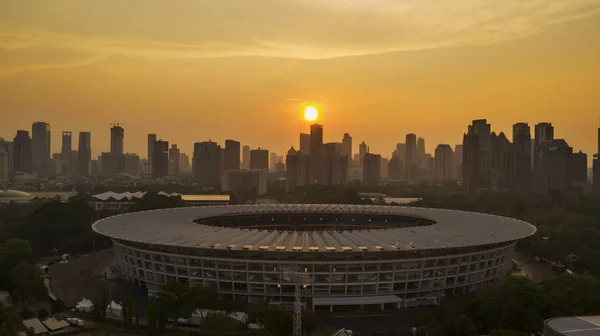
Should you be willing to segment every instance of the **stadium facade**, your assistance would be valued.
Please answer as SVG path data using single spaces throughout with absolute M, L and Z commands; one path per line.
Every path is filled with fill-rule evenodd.
M 282 273 L 287 269 L 309 273 L 313 281 L 304 288 L 305 302 L 311 310 L 341 310 L 372 306 L 381 307 L 405 307 L 436 303 L 441 296 L 474 291 L 504 278 L 512 268 L 512 258 L 516 241 L 534 234 L 535 227 L 523 221 L 499 216 L 450 210 L 406 207 L 359 205 L 259 205 L 213 206 L 156 210 L 119 215 L 100 220 L 92 225 L 97 233 L 113 238 L 117 266 L 126 278 L 148 288 L 149 294 L 156 293 L 165 284 L 174 280 L 214 287 L 223 295 L 240 300 L 261 301 L 287 306 L 293 303 L 294 285 L 286 283 Z

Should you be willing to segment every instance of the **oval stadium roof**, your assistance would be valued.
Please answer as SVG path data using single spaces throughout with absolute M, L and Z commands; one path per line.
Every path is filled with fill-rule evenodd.
M 281 205 L 251 205 L 215 206 L 166 209 L 123 214 L 103 219 L 93 224 L 93 228 L 97 233 L 121 240 L 150 244 L 215 249 L 293 252 L 351 252 L 436 249 L 475 246 L 514 241 L 530 236 L 537 230 L 533 225 L 516 219 L 486 214 L 451 210 L 410 207 L 362 205 L 326 205 L 285 204 Z M 290 231 L 266 229 L 222 227 L 199 224 L 193 221 L 201 218 L 221 216 L 287 214 L 355 214 L 363 216 L 393 215 L 420 218 L 430 220 L 436 223 L 429 225 L 396 228 L 342 231 L 325 230 L 315 231 Z

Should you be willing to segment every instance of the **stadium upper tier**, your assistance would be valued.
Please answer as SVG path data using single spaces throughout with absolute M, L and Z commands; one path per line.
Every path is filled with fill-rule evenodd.
M 202 249 L 295 252 L 369 252 L 403 250 L 420 250 L 478 246 L 519 240 L 533 234 L 536 230 L 534 226 L 520 220 L 487 214 L 439 209 L 408 207 L 360 205 L 321 205 L 288 204 L 284 205 L 260 205 L 214 206 L 155 210 L 119 215 L 100 220 L 93 224 L 93 229 L 98 233 L 115 239 L 146 244 L 197 248 Z

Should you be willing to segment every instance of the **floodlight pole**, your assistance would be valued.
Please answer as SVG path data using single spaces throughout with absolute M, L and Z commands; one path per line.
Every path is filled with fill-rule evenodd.
M 309 284 L 311 280 L 310 276 L 306 273 L 299 272 L 290 270 L 283 270 L 283 276 L 285 280 L 295 285 L 294 305 L 293 324 L 293 336 L 301 336 L 301 327 L 302 319 L 301 314 L 302 310 L 301 293 L 301 286 Z

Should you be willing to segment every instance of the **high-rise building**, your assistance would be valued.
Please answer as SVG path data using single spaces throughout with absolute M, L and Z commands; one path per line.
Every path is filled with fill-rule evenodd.
M 286 159 L 287 175 L 286 173 L 287 190 L 290 191 L 302 186 L 309 184 L 309 168 L 310 170 L 309 161 L 309 156 L 303 154 L 299 151 L 297 151 L 292 147 L 287 154 Z
M 592 177 L 593 181 L 593 194 L 596 195 L 600 195 L 600 154 L 594 154 L 593 159 Z
M 513 146 L 503 132 L 501 132 L 497 136 L 493 131 L 490 136 L 491 147 L 490 156 L 491 177 L 489 189 L 496 190 L 506 190 L 514 188 L 514 155 Z
M 300 153 L 304 155 L 308 155 L 310 154 L 311 140 L 311 135 L 306 133 L 300 133 L 299 146 L 300 144 Z
M 514 162 L 514 177 L 513 190 L 523 192 L 530 192 L 532 187 L 531 179 L 532 175 L 531 158 L 531 134 L 529 124 L 521 122 L 513 125 L 513 147 L 512 145 Z
M 124 153 L 124 130 L 120 125 L 116 124 L 111 128 L 110 149 L 110 154 L 117 155 L 123 155 Z
M 70 162 L 72 149 L 72 133 L 69 131 L 63 131 L 62 134 L 62 141 L 61 156 L 61 160 L 68 162 Z
M 461 144 L 456 144 L 454 149 L 453 158 L 453 179 L 462 183 L 462 169 L 463 149 L 463 145 Z
M 77 161 L 78 169 L 78 174 L 83 177 L 87 177 L 90 176 L 91 147 L 91 132 L 79 132 L 78 153 L 78 157 Z
M 9 178 L 9 161 L 10 161 L 8 152 L 4 147 L 4 141 L 1 137 L 0 139 L 2 143 L 2 146 L 0 146 L 0 190 L 4 189 L 7 185 Z
M 417 141 L 416 152 L 416 158 L 419 169 L 423 169 L 426 168 L 427 164 L 425 156 L 426 151 L 425 146 L 425 139 L 421 137 L 418 137 Z
M 187 173 L 190 169 L 190 163 L 189 156 L 185 153 L 180 153 L 179 160 L 179 173 Z
M 552 124 L 547 122 L 543 122 L 535 125 L 535 136 L 534 140 L 533 157 L 533 188 L 537 192 L 546 193 L 548 192 L 543 192 L 547 183 L 545 176 L 541 154 L 539 150 L 541 143 L 554 140 L 554 128 Z
M 468 126 L 468 131 L 463 138 L 463 153 L 462 168 L 463 184 L 469 192 L 474 192 L 479 189 L 488 190 L 492 188 L 492 164 L 491 125 L 484 119 L 473 120 L 473 124 Z
M 577 153 L 573 153 L 570 160 L 570 166 L 569 170 L 571 175 L 570 180 L 576 183 L 583 184 L 587 182 L 587 154 L 580 151 Z
M 171 147 L 168 152 L 169 168 L 168 175 L 171 176 L 177 177 L 179 175 L 180 171 L 180 150 L 177 145 L 178 144 L 172 144 Z
M 555 139 L 553 140 L 543 141 L 538 144 L 537 153 L 536 181 L 537 181 L 535 192 L 541 194 L 547 195 L 552 190 L 558 190 L 564 192 L 569 191 L 572 186 L 569 161 L 572 159 L 573 150 L 564 139 Z
M 451 146 L 447 144 L 441 144 L 436 147 L 434 161 L 435 159 L 435 175 L 437 179 L 442 180 L 453 180 L 453 152 Z
M 353 153 L 352 142 L 352 137 L 347 133 L 346 132 L 343 136 L 342 141 L 341 155 L 344 156 L 348 157 L 349 161 L 352 157 Z
M 381 177 L 381 155 L 377 154 L 366 153 L 363 159 L 363 183 L 367 185 L 379 185 Z
M 223 166 L 224 171 L 231 170 L 240 170 L 240 142 L 233 140 L 225 140 L 224 159 L 224 168 Z
M 474 193 L 478 190 L 479 172 L 479 136 L 475 134 L 471 131 L 471 127 L 469 127 L 469 132 L 463 135 L 463 149 L 462 172 L 462 183 L 467 192 Z
M 381 179 L 387 179 L 389 176 L 389 162 L 390 160 L 388 158 L 382 157 L 380 164 L 381 171 L 380 173 Z
M 600 153 L 600 128 L 598 128 L 598 137 L 597 141 L 598 141 L 597 153 Z
M 250 169 L 253 170 L 259 169 L 260 170 L 268 171 L 269 165 L 269 150 L 265 149 L 258 148 L 250 151 Z
M 224 171 L 221 190 L 224 191 L 228 191 L 233 193 L 246 192 L 255 192 L 257 196 L 267 193 L 267 180 L 265 171 L 259 169 L 257 170 L 228 170 Z
M 404 171 L 406 180 L 413 181 L 417 179 L 418 177 L 417 164 L 416 166 L 417 160 L 416 156 L 417 154 L 417 138 L 415 134 L 410 133 L 406 134 L 404 163 L 405 165 Z
M 154 144 L 157 140 L 157 134 L 148 134 L 147 137 L 147 164 L 145 169 L 145 173 L 149 176 L 147 177 L 152 176 L 152 168 L 154 149 Z
M 43 122 L 34 122 L 32 125 L 32 162 L 33 170 L 37 172 L 39 176 L 47 176 L 49 172 L 50 156 L 50 124 Z
M 250 148 L 248 145 L 244 145 L 243 148 L 242 154 L 243 164 L 243 169 L 250 169 Z
M 208 187 L 215 187 L 220 185 L 222 169 L 221 164 L 221 147 L 216 142 L 210 141 L 206 141 L 204 142 L 200 142 L 194 143 L 194 150 L 192 164 L 193 177 L 200 185 Z
M 311 124 L 310 127 L 310 146 L 311 152 L 314 147 L 317 147 L 323 144 L 323 126 L 319 124 Z
M 363 164 L 365 155 L 369 152 L 369 148 L 367 144 L 363 141 L 359 146 L 359 155 L 360 165 L 362 168 Z
M 152 156 L 153 160 L 152 165 L 152 177 L 155 179 L 159 179 L 169 175 L 169 145 L 168 141 L 158 140 L 154 142 L 154 151 Z
M 18 130 L 16 136 L 14 137 L 13 144 L 14 151 L 13 152 L 13 166 L 14 172 L 32 173 L 32 140 L 29 135 L 29 132 L 24 130 Z
M 349 160 L 347 156 L 342 156 L 341 153 L 339 143 L 326 143 L 319 149 L 324 152 L 324 167 L 319 167 L 322 172 L 318 178 L 317 176 L 317 183 L 327 185 L 345 185 L 347 182 Z
M 388 180 L 396 181 L 398 180 L 402 180 L 404 176 L 403 172 L 404 170 L 403 161 L 401 157 L 397 154 L 394 154 L 390 160 L 389 159 L 388 168 Z
M 543 122 L 535 125 L 535 146 L 537 147 L 541 142 L 554 140 L 554 128 L 552 124 L 547 122 Z
M 140 174 L 140 160 L 141 162 L 139 155 L 131 153 L 126 153 L 126 154 L 118 156 L 116 156 L 117 158 L 121 158 L 123 161 L 123 167 L 120 171 L 132 176 L 139 176 Z

